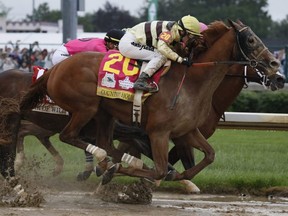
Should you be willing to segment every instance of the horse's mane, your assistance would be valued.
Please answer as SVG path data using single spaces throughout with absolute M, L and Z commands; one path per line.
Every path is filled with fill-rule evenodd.
M 217 40 L 226 32 L 230 29 L 223 21 L 214 21 L 208 25 L 208 29 L 203 32 L 202 34 L 208 48 L 212 46 L 213 43 Z
M 196 38 L 190 45 L 192 45 L 194 54 L 194 58 L 196 58 L 204 52 L 207 51 L 208 48 L 212 46 L 214 42 L 220 38 L 223 34 L 229 30 L 229 27 L 225 25 L 225 23 L 221 21 L 214 21 L 208 25 L 208 29 L 202 32 L 203 37 Z
M 207 51 L 208 48 L 212 46 L 215 41 L 216 41 L 225 33 L 230 29 L 223 21 L 213 21 L 215 22 L 211 22 L 208 26 L 208 29 L 202 32 L 203 37 L 196 37 L 190 38 L 190 39 L 187 43 L 187 47 L 183 49 L 183 47 L 181 43 L 176 43 L 173 48 L 180 56 L 185 57 L 189 56 L 189 54 L 193 49 L 193 58 L 197 60 L 198 56 Z

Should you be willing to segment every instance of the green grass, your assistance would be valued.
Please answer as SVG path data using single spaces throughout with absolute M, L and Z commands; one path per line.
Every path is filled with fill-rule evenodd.
M 268 131 L 246 130 L 224 130 L 218 129 L 214 135 L 209 139 L 209 143 L 214 147 L 216 154 L 215 161 L 196 176 L 192 181 L 204 192 L 220 193 L 240 191 L 262 191 L 274 187 L 279 187 L 288 188 L 288 135 L 287 131 Z M 58 136 L 53 136 L 51 140 L 56 148 L 64 158 L 65 162 L 64 170 L 58 178 L 64 181 L 75 181 L 75 177 L 79 171 L 83 170 L 85 160 L 83 151 L 70 146 L 70 145 L 62 143 L 58 140 Z M 42 174 L 41 175 L 49 177 L 54 165 L 52 158 L 46 150 L 34 137 L 29 136 L 25 138 L 25 152 L 29 162 L 36 159 L 41 162 L 33 168 Z M 179 187 L 179 184 L 169 182 L 163 184 L 162 188 L 172 187 L 171 188 Z M 200 161 L 204 156 L 201 152 L 196 151 L 196 161 Z M 178 162 L 175 167 L 180 171 L 184 168 Z M 98 181 L 94 175 L 91 181 Z M 124 177 L 128 181 L 132 178 Z

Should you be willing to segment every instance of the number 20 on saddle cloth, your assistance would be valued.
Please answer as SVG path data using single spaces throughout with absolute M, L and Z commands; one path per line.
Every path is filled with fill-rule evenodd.
M 116 99 L 120 99 L 132 102 L 134 98 L 135 91 L 133 87 L 134 83 L 137 79 L 139 75 L 140 71 L 140 66 L 137 60 L 128 58 L 123 56 L 118 50 L 109 50 L 105 55 L 100 65 L 98 77 L 97 95 L 109 98 Z M 156 72 L 150 80 L 157 84 L 160 80 L 160 76 L 167 72 L 170 66 L 170 60 L 168 65 L 167 63 Z M 152 93 L 144 92 L 143 99 L 148 97 Z M 146 67 L 143 64 L 141 68 Z

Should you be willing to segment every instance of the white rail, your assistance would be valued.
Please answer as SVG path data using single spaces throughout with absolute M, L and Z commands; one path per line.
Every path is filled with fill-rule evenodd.
M 288 114 L 270 113 L 254 113 L 232 112 L 225 112 L 225 116 L 224 120 L 220 120 L 219 124 L 219 128 L 225 128 L 246 129 L 253 129 L 274 130 L 283 130 L 288 131 Z

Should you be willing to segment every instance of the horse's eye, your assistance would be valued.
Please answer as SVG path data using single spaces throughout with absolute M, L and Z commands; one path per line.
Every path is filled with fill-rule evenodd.
M 249 37 L 248 40 L 249 43 L 254 43 L 255 41 L 253 37 Z

